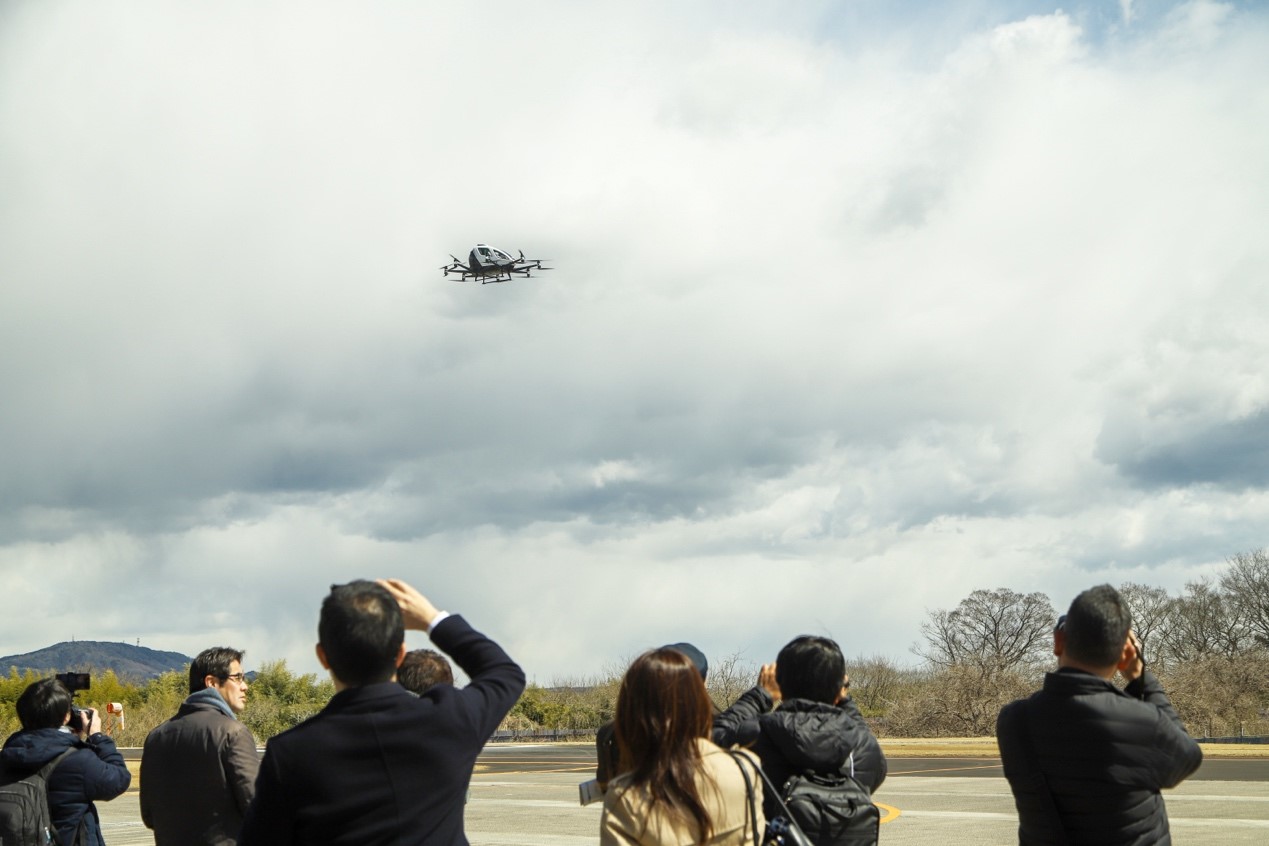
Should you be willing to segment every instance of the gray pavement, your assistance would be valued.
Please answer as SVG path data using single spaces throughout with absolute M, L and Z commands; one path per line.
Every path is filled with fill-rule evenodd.
M 881 838 L 882 844 L 936 844 L 940 846 L 978 846 L 1016 843 L 1013 801 L 1003 777 L 891 776 L 876 797 L 886 815 Z M 474 776 L 465 824 L 472 846 L 578 846 L 597 843 L 601 805 L 579 806 L 577 785 L 586 775 L 568 772 L 531 772 L 523 773 L 481 773 Z M 1190 781 L 1165 795 L 1176 846 L 1231 846 L 1269 843 L 1269 783 L 1258 781 L 1205 781 Z M 139 820 L 138 793 L 131 791 L 120 798 L 99 804 L 107 846 L 133 846 L 154 842 Z

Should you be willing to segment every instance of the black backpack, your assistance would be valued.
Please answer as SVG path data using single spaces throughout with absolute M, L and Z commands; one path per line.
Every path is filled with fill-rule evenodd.
M 38 770 L 23 777 L 15 777 L 7 773 L 0 775 L 0 846 L 47 846 L 61 842 L 52 826 L 47 794 L 47 780 L 57 765 L 75 749 L 66 750 Z
M 879 837 L 880 812 L 871 800 L 869 792 L 851 775 L 839 772 L 835 773 L 806 772 L 789 776 L 782 791 L 784 804 L 792 818 L 815 846 L 875 846 Z

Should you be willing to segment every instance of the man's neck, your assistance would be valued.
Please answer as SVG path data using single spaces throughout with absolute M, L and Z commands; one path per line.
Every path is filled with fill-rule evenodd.
M 1073 659 L 1065 655 L 1061 655 L 1058 662 L 1059 669 L 1076 669 L 1102 678 L 1110 682 L 1117 671 L 1117 665 L 1111 665 L 1108 667 L 1095 667 Z

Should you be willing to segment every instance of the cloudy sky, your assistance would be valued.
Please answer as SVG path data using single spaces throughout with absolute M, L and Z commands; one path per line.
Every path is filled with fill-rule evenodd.
M 798 632 L 829 633 L 851 654 L 883 654 L 907 663 L 925 616 L 983 587 L 1046 592 L 1059 606 L 1088 584 L 1133 580 L 1171 589 L 1218 572 L 1227 555 L 1269 544 L 1269 11 L 1262 4 L 1129 0 L 1052 5 L 1008 0 L 910 4 L 865 0 L 724 3 L 70 2 L 3 0 L 0 20 L 0 655 L 71 639 L 120 640 L 190 653 L 221 642 L 312 672 L 317 606 L 332 580 L 402 576 L 501 641 L 540 684 L 599 672 L 651 645 L 690 639 L 711 656 L 763 661 Z M 437 268 L 478 241 L 552 260 L 554 271 L 500 286 L 444 279 Z

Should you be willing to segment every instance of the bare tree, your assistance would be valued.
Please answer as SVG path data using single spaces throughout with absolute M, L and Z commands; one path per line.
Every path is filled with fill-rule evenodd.
M 1154 586 L 1125 581 L 1117 590 L 1127 604 L 1132 616 L 1134 630 L 1140 639 L 1149 661 L 1166 663 L 1167 656 L 1166 643 L 1167 628 L 1172 614 L 1172 599 L 1164 589 Z
M 873 716 L 885 713 L 888 706 L 895 701 L 897 695 L 904 684 L 904 671 L 897 667 L 893 661 L 881 655 L 875 655 L 870 657 L 858 656 L 846 660 L 847 673 L 851 681 L 850 692 L 857 705 L 866 716 Z
M 1042 593 L 1021 594 L 1005 588 L 993 590 L 976 590 L 950 611 L 940 609 L 930 613 L 930 619 L 920 627 L 926 642 L 925 649 L 914 647 L 914 652 L 936 666 L 945 668 L 969 666 L 985 670 L 1032 673 L 1051 658 L 1052 632 L 1056 614 L 1047 596 Z
M 1262 735 L 1269 731 L 1269 693 L 1269 653 L 1258 651 L 1236 657 L 1211 655 L 1179 664 L 1162 679 L 1177 710 L 1192 734 L 1209 736 Z
M 1234 657 L 1246 651 L 1254 642 L 1240 608 L 1207 579 L 1188 583 L 1184 593 L 1170 601 L 1168 620 L 1163 640 L 1172 661 L 1179 662 L 1193 661 L 1213 656 Z
M 740 653 L 733 653 L 710 662 L 706 680 L 706 686 L 711 698 L 718 707 L 725 709 L 733 703 L 747 690 L 757 683 L 758 668 L 753 662 L 742 659 Z
M 1219 583 L 1229 602 L 1237 608 L 1244 623 L 1257 644 L 1263 647 L 1269 647 L 1269 550 L 1263 549 L 1237 553 L 1228 559 L 1229 568 L 1221 577 Z

